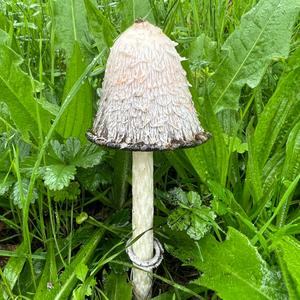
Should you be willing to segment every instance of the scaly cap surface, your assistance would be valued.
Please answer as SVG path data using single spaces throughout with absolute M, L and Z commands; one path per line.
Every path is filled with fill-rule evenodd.
M 200 124 L 193 104 L 186 77 L 186 73 L 181 64 L 182 59 L 175 49 L 176 43 L 172 41 L 163 33 L 161 29 L 143 21 L 135 23 L 123 33 L 118 38 L 111 49 L 107 64 L 99 107 L 92 129 L 87 135 L 88 139 L 92 142 L 110 147 L 138 151 L 167 150 L 184 147 L 191 147 L 205 142 L 211 136 L 203 130 Z

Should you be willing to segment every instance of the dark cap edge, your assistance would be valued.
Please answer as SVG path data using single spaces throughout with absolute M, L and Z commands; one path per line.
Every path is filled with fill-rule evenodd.
M 87 139 L 91 142 L 95 144 L 109 148 L 117 149 L 122 150 L 142 152 L 157 151 L 167 151 L 186 148 L 190 148 L 198 146 L 205 143 L 210 139 L 212 135 L 207 132 L 202 132 L 197 134 L 195 140 L 186 142 L 182 141 L 177 141 L 165 147 L 161 147 L 155 144 L 147 145 L 143 143 L 137 144 L 128 144 L 124 143 L 120 144 L 118 143 L 108 142 L 100 138 L 91 131 L 88 131 L 86 134 Z

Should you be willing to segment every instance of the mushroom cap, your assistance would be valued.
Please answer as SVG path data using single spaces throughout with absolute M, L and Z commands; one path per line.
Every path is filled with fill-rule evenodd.
M 182 59 L 175 49 L 176 43 L 171 40 L 163 33 L 161 29 L 145 21 L 135 23 L 119 36 L 112 47 L 108 59 L 102 88 L 102 92 L 98 111 L 94 120 L 93 129 L 87 133 L 87 138 L 97 144 L 115 148 L 139 151 L 168 150 L 178 148 L 195 146 L 205 142 L 211 135 L 205 132 L 199 122 L 189 89 L 189 84 L 186 78 L 186 74 L 181 64 Z

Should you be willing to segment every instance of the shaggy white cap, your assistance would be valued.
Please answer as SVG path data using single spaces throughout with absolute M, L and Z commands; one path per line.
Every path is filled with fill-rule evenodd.
M 210 137 L 201 127 L 193 104 L 186 77 L 186 73 L 181 66 L 181 58 L 174 47 L 178 44 L 169 39 L 160 28 L 154 26 L 147 22 L 138 21 L 125 31 L 116 41 L 111 49 L 107 64 L 102 90 L 102 94 L 98 111 L 94 122 L 92 131 L 88 132 L 87 136 L 92 142 L 109 147 L 141 151 L 173 149 L 183 147 L 190 147 L 204 142 Z

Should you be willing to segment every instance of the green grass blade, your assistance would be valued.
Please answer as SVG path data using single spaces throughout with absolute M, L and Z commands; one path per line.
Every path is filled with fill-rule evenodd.
M 114 174 L 113 177 L 113 183 L 112 187 L 113 191 L 113 201 L 114 207 L 118 209 L 122 208 L 126 200 L 127 193 L 128 189 L 128 175 L 130 174 L 131 166 L 131 152 L 123 151 L 116 151 L 113 161 Z
M 36 292 L 34 296 L 34 299 L 43 299 L 43 298 L 48 292 L 48 287 L 52 287 L 53 283 L 57 281 L 57 274 L 55 257 L 54 252 L 54 245 L 52 240 L 51 239 L 48 243 L 46 262 L 44 266 L 43 272 L 39 281 L 39 283 L 37 287 Z
M 103 51 L 95 57 L 75 83 L 66 97 L 57 115 L 46 136 L 43 144 L 41 147 L 36 160 L 33 168 L 29 186 L 28 193 L 24 207 L 22 213 L 23 217 L 22 224 L 23 235 L 26 242 L 28 252 L 31 253 L 31 249 L 29 241 L 30 237 L 28 223 L 29 213 L 29 209 L 33 193 L 34 186 L 36 179 L 38 175 L 38 169 L 44 155 L 53 133 L 61 117 L 70 104 L 76 94 L 80 88 L 82 84 L 87 78 L 88 75 L 96 64 L 98 60 L 103 54 Z
M 54 288 L 49 291 L 44 297 L 43 299 L 56 300 L 68 299 L 72 293 L 75 286 L 78 280 L 76 276 L 76 267 L 80 264 L 88 264 L 94 253 L 97 246 L 103 237 L 104 231 L 103 229 L 97 229 L 92 235 L 85 244 L 81 247 L 80 251 L 75 255 L 71 263 L 63 272 L 59 278 L 58 282 L 54 282 Z

